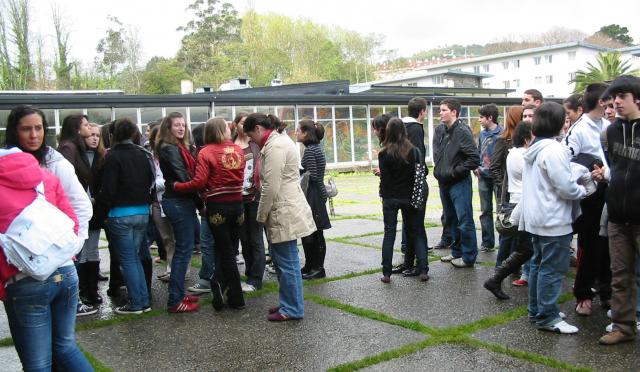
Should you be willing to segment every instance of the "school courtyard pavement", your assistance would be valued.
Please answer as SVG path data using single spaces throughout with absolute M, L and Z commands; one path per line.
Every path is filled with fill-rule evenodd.
M 430 260 L 430 280 L 424 283 L 413 277 L 392 276 L 391 285 L 379 281 L 383 228 L 377 178 L 363 173 L 335 177 L 340 193 L 334 201 L 336 216 L 332 221 L 334 227 L 324 233 L 327 239 L 326 279 L 305 282 L 305 318 L 301 321 L 271 323 L 266 320 L 267 309 L 277 304 L 277 287 L 275 275 L 266 273 L 264 289 L 247 295 L 247 309 L 214 311 L 208 294 L 201 296 L 201 310 L 194 314 L 167 314 L 165 308 L 167 294 L 166 284 L 153 280 L 153 311 L 141 316 L 118 316 L 113 314 L 113 307 L 122 303 L 104 303 L 98 314 L 79 319 L 77 325 L 78 343 L 97 371 L 310 371 L 328 370 L 345 371 L 360 369 L 379 371 L 514 371 L 579 370 L 610 371 L 640 370 L 639 341 L 608 347 L 598 345 L 597 341 L 608 322 L 605 311 L 596 303 L 592 317 L 580 317 L 575 314 L 571 288 L 574 274 L 570 272 L 564 283 L 561 309 L 568 315 L 568 321 L 581 329 L 576 335 L 561 335 L 538 331 L 528 322 L 526 314 L 527 289 L 513 287 L 506 281 L 504 287 L 512 300 L 499 301 L 481 286 L 484 280 L 491 274 L 496 252 L 481 253 L 474 268 L 458 269 L 437 259 L 447 251 L 433 251 Z M 21 367 L 12 344 L 5 313 L 0 308 L 0 371 L 19 371 Z M 430 177 L 430 193 L 425 222 L 430 244 L 436 244 L 440 235 L 439 219 L 441 210 L 436 182 Z M 200 256 L 194 256 L 187 278 L 187 285 L 194 284 L 200 264 Z M 103 240 L 101 252 L 103 271 L 108 272 L 108 253 Z M 394 261 L 401 261 L 398 233 Z M 474 199 L 477 226 L 479 203 L 476 192 Z M 106 283 L 100 288 L 106 300 Z M 155 270 L 159 274 L 163 268 L 156 265 Z

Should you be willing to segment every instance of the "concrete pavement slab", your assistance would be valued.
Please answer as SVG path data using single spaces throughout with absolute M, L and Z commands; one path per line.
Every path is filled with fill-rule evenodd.
M 387 372 L 424 371 L 444 372 L 481 371 L 550 371 L 555 370 L 548 367 L 494 352 L 484 349 L 479 349 L 464 345 L 445 344 L 426 348 L 416 353 L 366 368 L 362 371 L 383 371 Z
M 560 306 L 561 310 L 567 314 L 567 322 L 578 327 L 579 333 L 571 335 L 562 335 L 537 330 L 529 321 L 527 317 L 476 333 L 472 336 L 483 341 L 504 345 L 513 349 L 517 349 L 539 354 L 555 359 L 564 361 L 578 366 L 590 368 L 600 371 L 637 371 L 640 367 L 640 354 L 637 350 L 640 346 L 640 341 L 631 342 L 612 346 L 603 346 L 598 344 L 598 340 L 605 332 L 605 327 L 610 321 L 606 316 L 605 310 L 594 304 L 592 316 L 586 317 L 579 316 L 574 312 L 575 301 L 570 301 Z
M 379 280 L 380 274 L 368 275 L 337 282 L 328 283 L 308 288 L 311 293 L 322 296 L 332 298 L 344 303 L 385 313 L 393 317 L 406 320 L 417 320 L 431 327 L 439 328 L 459 325 L 471 322 L 525 305 L 527 300 L 527 288 L 514 288 L 505 282 L 503 288 L 513 299 L 506 301 L 500 301 L 483 288 L 482 284 L 491 274 L 493 268 L 476 265 L 472 268 L 457 269 L 448 263 L 435 262 L 430 265 L 430 280 L 425 283 L 419 281 L 416 277 L 406 278 L 399 275 L 393 275 L 391 284 L 384 284 Z M 564 291 L 570 291 L 570 283 L 565 280 Z
M 264 297 L 249 299 L 247 309 L 240 311 L 226 309 L 217 313 L 209 306 L 204 306 L 198 313 L 175 315 L 129 322 L 104 328 L 79 332 L 78 339 L 83 348 L 91 353 L 100 361 L 114 370 L 140 371 L 159 370 L 232 370 L 255 371 L 294 370 L 323 370 L 344 363 L 361 359 L 366 356 L 425 339 L 425 335 L 398 327 L 356 316 L 310 302 L 305 302 L 305 320 L 280 323 L 271 323 L 266 320 L 267 309 L 278 302 L 275 294 Z

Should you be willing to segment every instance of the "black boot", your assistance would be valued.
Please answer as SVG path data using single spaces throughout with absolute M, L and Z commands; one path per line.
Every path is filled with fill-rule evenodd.
M 497 279 L 495 273 L 494 276 L 485 281 L 483 285 L 485 289 L 489 290 L 495 297 L 501 300 L 506 300 L 511 298 L 505 293 L 503 291 L 501 287 L 502 281 Z
M 148 292 L 149 301 L 151 301 L 152 295 L 151 287 L 152 283 L 153 269 L 153 260 L 142 260 L 141 262 L 143 269 L 145 277 L 145 280 Z
M 305 259 L 305 263 L 301 270 L 302 275 L 308 274 L 314 266 L 313 259 L 313 235 L 307 237 L 303 237 L 301 240 L 303 248 Z
M 87 298 L 90 304 L 102 304 L 103 300 L 98 291 L 98 282 L 99 266 L 99 262 L 88 262 L 84 265 L 86 266 L 87 288 Z
M 80 300 L 84 303 L 89 303 L 88 292 L 87 264 L 88 263 L 79 263 L 75 265 L 78 277 L 79 293 Z
M 119 265 L 119 261 L 112 253 L 110 264 L 110 275 L 108 288 L 107 293 L 109 296 L 116 297 L 120 296 L 120 287 L 124 285 L 124 280 L 121 273 Z

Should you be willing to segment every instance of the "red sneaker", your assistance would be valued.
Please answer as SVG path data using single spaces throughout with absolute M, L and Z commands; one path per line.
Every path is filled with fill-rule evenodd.
M 198 303 L 200 298 L 198 296 L 194 295 L 185 295 L 183 299 L 185 301 L 192 303 Z
M 276 306 L 268 309 L 268 314 L 272 314 L 278 312 L 280 310 L 280 306 Z
M 188 313 L 197 311 L 199 309 L 199 305 L 196 303 L 189 302 L 184 299 L 177 304 L 167 309 L 169 313 Z
M 513 280 L 512 285 L 515 286 L 521 287 L 523 286 L 527 286 L 528 284 L 529 283 L 525 280 L 521 279 L 518 279 L 514 281 Z

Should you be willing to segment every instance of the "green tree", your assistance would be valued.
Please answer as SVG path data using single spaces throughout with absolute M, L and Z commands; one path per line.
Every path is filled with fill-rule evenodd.
M 56 61 L 54 65 L 54 69 L 56 74 L 56 89 L 71 89 L 71 72 L 73 65 L 68 61 L 69 57 L 69 37 L 70 33 L 63 22 L 61 13 L 59 9 L 52 7 L 52 14 L 55 33 L 56 45 Z
M 611 25 L 602 26 L 599 31 L 601 33 L 609 37 L 614 40 L 619 42 L 625 45 L 629 46 L 633 45 L 633 38 L 629 35 L 629 31 L 627 27 L 621 26 L 617 24 L 609 24 Z
M 591 62 L 587 63 L 588 67 L 586 70 L 577 70 L 575 78 L 569 83 L 575 83 L 574 93 L 583 93 L 587 85 L 598 82 L 602 82 L 612 80 L 621 75 L 625 74 L 640 75 L 640 69 L 630 70 L 631 67 L 628 61 L 622 62 L 620 52 L 614 51 L 613 52 L 599 53 L 597 57 L 597 66 L 594 66 Z
M 153 57 L 148 62 L 145 69 L 142 74 L 141 79 L 141 84 L 142 92 L 146 94 L 176 94 L 180 93 L 180 86 L 181 80 L 190 78 L 186 71 L 178 65 L 177 61 L 173 58 L 169 59 L 161 57 Z
M 115 83 L 117 75 L 121 71 L 121 67 L 126 60 L 125 44 L 124 37 L 124 28 L 122 23 L 115 17 L 111 16 L 107 16 L 108 21 L 111 23 L 109 27 L 106 31 L 106 35 L 99 40 L 96 50 L 97 54 L 96 59 L 96 68 L 98 72 L 102 73 L 111 84 Z
M 3 89 L 16 89 L 18 90 L 27 89 L 33 86 L 35 78 L 35 74 L 31 60 L 30 48 L 29 9 L 29 0 L 8 0 L 0 3 L 0 83 Z M 15 60 L 12 58 L 11 51 L 15 52 Z
M 232 4 L 224 3 L 219 8 L 220 0 L 195 0 L 187 9 L 194 12 L 194 19 L 177 29 L 186 33 L 182 40 L 182 44 L 177 56 L 178 61 L 183 68 L 195 78 L 197 84 L 213 84 L 217 86 L 223 81 L 231 77 L 227 67 L 231 62 L 230 55 L 240 41 L 240 34 L 241 20 Z

